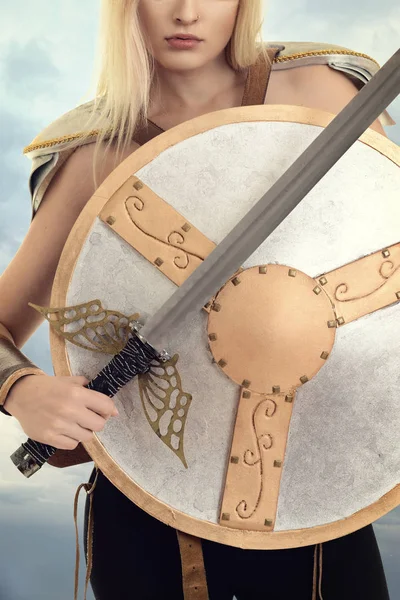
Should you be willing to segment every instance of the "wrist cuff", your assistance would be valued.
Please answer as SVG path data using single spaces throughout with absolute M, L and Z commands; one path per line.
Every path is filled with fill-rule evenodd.
M 0 412 L 8 416 L 12 416 L 6 410 L 4 406 L 9 392 L 12 386 L 21 378 L 28 375 L 46 375 L 43 371 L 37 367 L 17 348 L 13 344 L 10 339 L 0 338 Z

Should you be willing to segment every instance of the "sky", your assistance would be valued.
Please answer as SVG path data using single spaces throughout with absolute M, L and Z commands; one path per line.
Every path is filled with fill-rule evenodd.
M 15 254 L 29 226 L 31 212 L 28 185 L 30 162 L 21 152 L 43 128 L 70 109 L 91 98 L 99 11 L 99 0 L 68 0 L 51 2 L 47 0 L 0 0 L 0 144 L 2 161 L 0 167 L 0 275 Z M 74 585 L 75 535 L 73 520 L 73 500 L 78 484 L 88 480 L 93 463 L 65 469 L 57 469 L 46 465 L 28 481 L 17 471 L 8 456 L 27 438 L 18 422 L 0 414 L 0 600 L 72 600 Z M 398 0 L 335 0 L 288 0 L 284 3 L 270 0 L 265 8 L 264 39 L 270 41 L 312 41 L 340 45 L 373 57 L 382 66 L 400 46 L 400 5 Z M 376 521 L 374 526 L 383 560 L 392 600 L 400 599 L 400 507 Z M 24 346 L 23 352 L 49 375 L 53 374 L 49 348 L 47 324 L 43 324 Z M 386 133 L 392 141 L 400 145 L 400 96 L 387 109 L 398 125 L 386 128 Z M 85 493 L 81 490 L 79 525 L 81 548 L 81 595 L 83 599 L 84 564 L 82 540 Z M 94 600 L 89 591 L 88 600 Z

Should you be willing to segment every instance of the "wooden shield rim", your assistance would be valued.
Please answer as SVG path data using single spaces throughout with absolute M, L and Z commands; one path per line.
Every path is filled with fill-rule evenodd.
M 305 529 L 267 532 L 240 530 L 201 520 L 174 509 L 147 492 L 132 480 L 114 460 L 94 433 L 92 441 L 82 443 L 95 464 L 110 481 L 135 504 L 160 521 L 179 530 L 198 537 L 240 548 L 253 549 L 281 549 L 311 545 L 342 537 L 372 523 L 395 508 L 400 504 L 400 483 L 376 502 L 346 518 L 332 523 Z M 77 259 L 93 222 L 109 199 L 128 177 L 137 172 L 166 149 L 184 140 L 219 126 L 241 122 L 271 121 L 292 122 L 327 127 L 335 115 L 320 110 L 288 105 L 265 105 L 231 108 L 207 114 L 181 124 L 161 134 L 129 155 L 104 181 L 89 200 L 73 226 L 61 254 L 52 289 L 51 306 L 65 306 L 67 292 Z M 400 167 L 400 146 L 369 128 L 358 140 L 383 154 Z M 50 328 L 50 345 L 55 375 L 71 376 L 65 340 Z

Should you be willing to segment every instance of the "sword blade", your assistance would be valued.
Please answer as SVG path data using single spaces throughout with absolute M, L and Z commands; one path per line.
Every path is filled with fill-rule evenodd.
M 203 262 L 146 323 L 140 330 L 140 334 L 154 348 L 161 348 L 169 332 L 184 325 L 185 320 L 192 314 L 204 306 L 293 210 L 310 191 L 396 97 L 400 92 L 400 48 L 331 122 L 279 179 L 262 197 Z

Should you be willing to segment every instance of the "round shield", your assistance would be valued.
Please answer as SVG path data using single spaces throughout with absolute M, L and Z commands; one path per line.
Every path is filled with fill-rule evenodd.
M 164 347 L 172 357 L 167 362 L 153 361 L 150 371 L 129 382 L 114 398 L 120 416 L 108 420 L 104 429 L 83 445 L 100 469 L 121 492 L 154 517 L 192 535 L 238 547 L 265 549 L 297 547 L 332 540 L 369 524 L 400 504 L 400 369 L 400 170 L 400 147 L 369 129 L 347 152 L 205 306 L 166 336 Z M 329 113 L 294 106 L 259 106 L 230 109 L 203 116 L 167 131 L 137 150 L 113 171 L 83 209 L 63 250 L 53 287 L 51 307 L 46 314 L 51 325 L 51 350 L 56 375 L 84 375 L 90 380 L 124 347 L 134 322 L 145 323 L 333 119 Z

